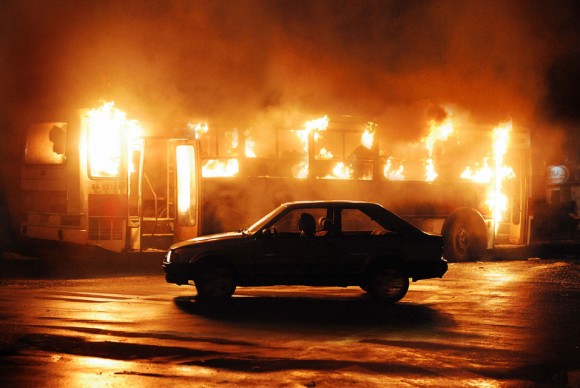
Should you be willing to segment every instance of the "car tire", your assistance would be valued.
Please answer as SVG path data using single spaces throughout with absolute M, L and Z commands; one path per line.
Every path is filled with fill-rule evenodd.
M 224 264 L 215 264 L 202 267 L 198 272 L 198 273 L 194 280 L 198 295 L 198 298 L 207 301 L 222 301 L 231 297 L 235 291 L 236 288 L 234 271 L 228 266 Z
M 397 268 L 384 266 L 385 267 L 379 267 L 369 273 L 366 283 L 361 288 L 366 291 L 372 297 L 388 303 L 394 303 L 402 299 L 407 293 L 409 286 L 409 278 L 403 271 Z

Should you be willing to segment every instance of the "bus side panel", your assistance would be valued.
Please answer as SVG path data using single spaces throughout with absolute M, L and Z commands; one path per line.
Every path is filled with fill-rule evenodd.
M 98 246 L 111 251 L 120 252 L 124 251 L 126 246 L 127 216 L 127 198 L 126 194 L 88 194 L 88 244 Z

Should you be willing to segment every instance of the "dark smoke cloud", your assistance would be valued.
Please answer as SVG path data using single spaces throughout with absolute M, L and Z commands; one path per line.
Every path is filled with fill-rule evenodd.
M 548 1 L 270 1 L 248 0 L 231 1 L 111 0 L 4 0 L 0 6 L 2 118 L 7 125 L 24 117 L 41 116 L 50 119 L 82 107 L 94 107 L 101 99 L 113 100 L 133 117 L 150 120 L 174 120 L 202 117 L 241 127 L 288 125 L 327 113 L 331 118 L 345 113 L 375 120 L 388 138 L 412 141 L 424 135 L 426 118 L 433 107 L 451 105 L 467 112 L 474 121 L 491 125 L 510 117 L 517 123 L 545 134 L 557 129 L 573 129 L 578 123 L 578 27 L 579 5 L 574 0 Z
M 78 109 L 98 106 L 102 100 L 112 100 L 132 118 L 147 121 L 182 121 L 201 118 L 226 127 L 251 128 L 253 138 L 264 143 L 277 127 L 296 128 L 308 120 L 327 114 L 332 120 L 343 115 L 377 122 L 380 145 L 388 150 L 397 151 L 395 141 L 414 143 L 427 134 L 427 119 L 441 120 L 450 113 L 490 127 L 511 117 L 515 125 L 531 128 L 536 165 L 565 162 L 580 150 L 580 2 L 573 0 L 207 0 L 1 0 L 0 7 L 0 195 L 0 226 L 7 225 L 11 209 L 13 225 L 18 221 L 18 195 L 19 169 L 14 162 L 21 159 L 25 125 L 34 120 L 65 120 Z M 0 227 L 0 243 L 6 234 Z

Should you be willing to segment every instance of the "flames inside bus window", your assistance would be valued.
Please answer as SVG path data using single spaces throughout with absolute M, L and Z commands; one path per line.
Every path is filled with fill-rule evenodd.
M 121 176 L 122 170 L 123 139 L 122 137 L 123 131 L 114 125 L 103 125 L 99 122 L 89 124 L 88 137 L 88 148 L 89 170 L 91 178 L 117 178 Z
M 42 123 L 31 125 L 28 130 L 26 141 L 25 154 L 25 163 L 30 164 L 63 164 L 66 160 L 67 127 L 67 123 Z

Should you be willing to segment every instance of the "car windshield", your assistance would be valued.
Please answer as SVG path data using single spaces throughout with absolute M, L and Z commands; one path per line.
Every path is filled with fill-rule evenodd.
M 262 227 L 285 208 L 285 206 L 281 205 L 267 214 L 251 226 L 242 230 L 246 233 L 252 234 L 257 232 L 262 229 Z

